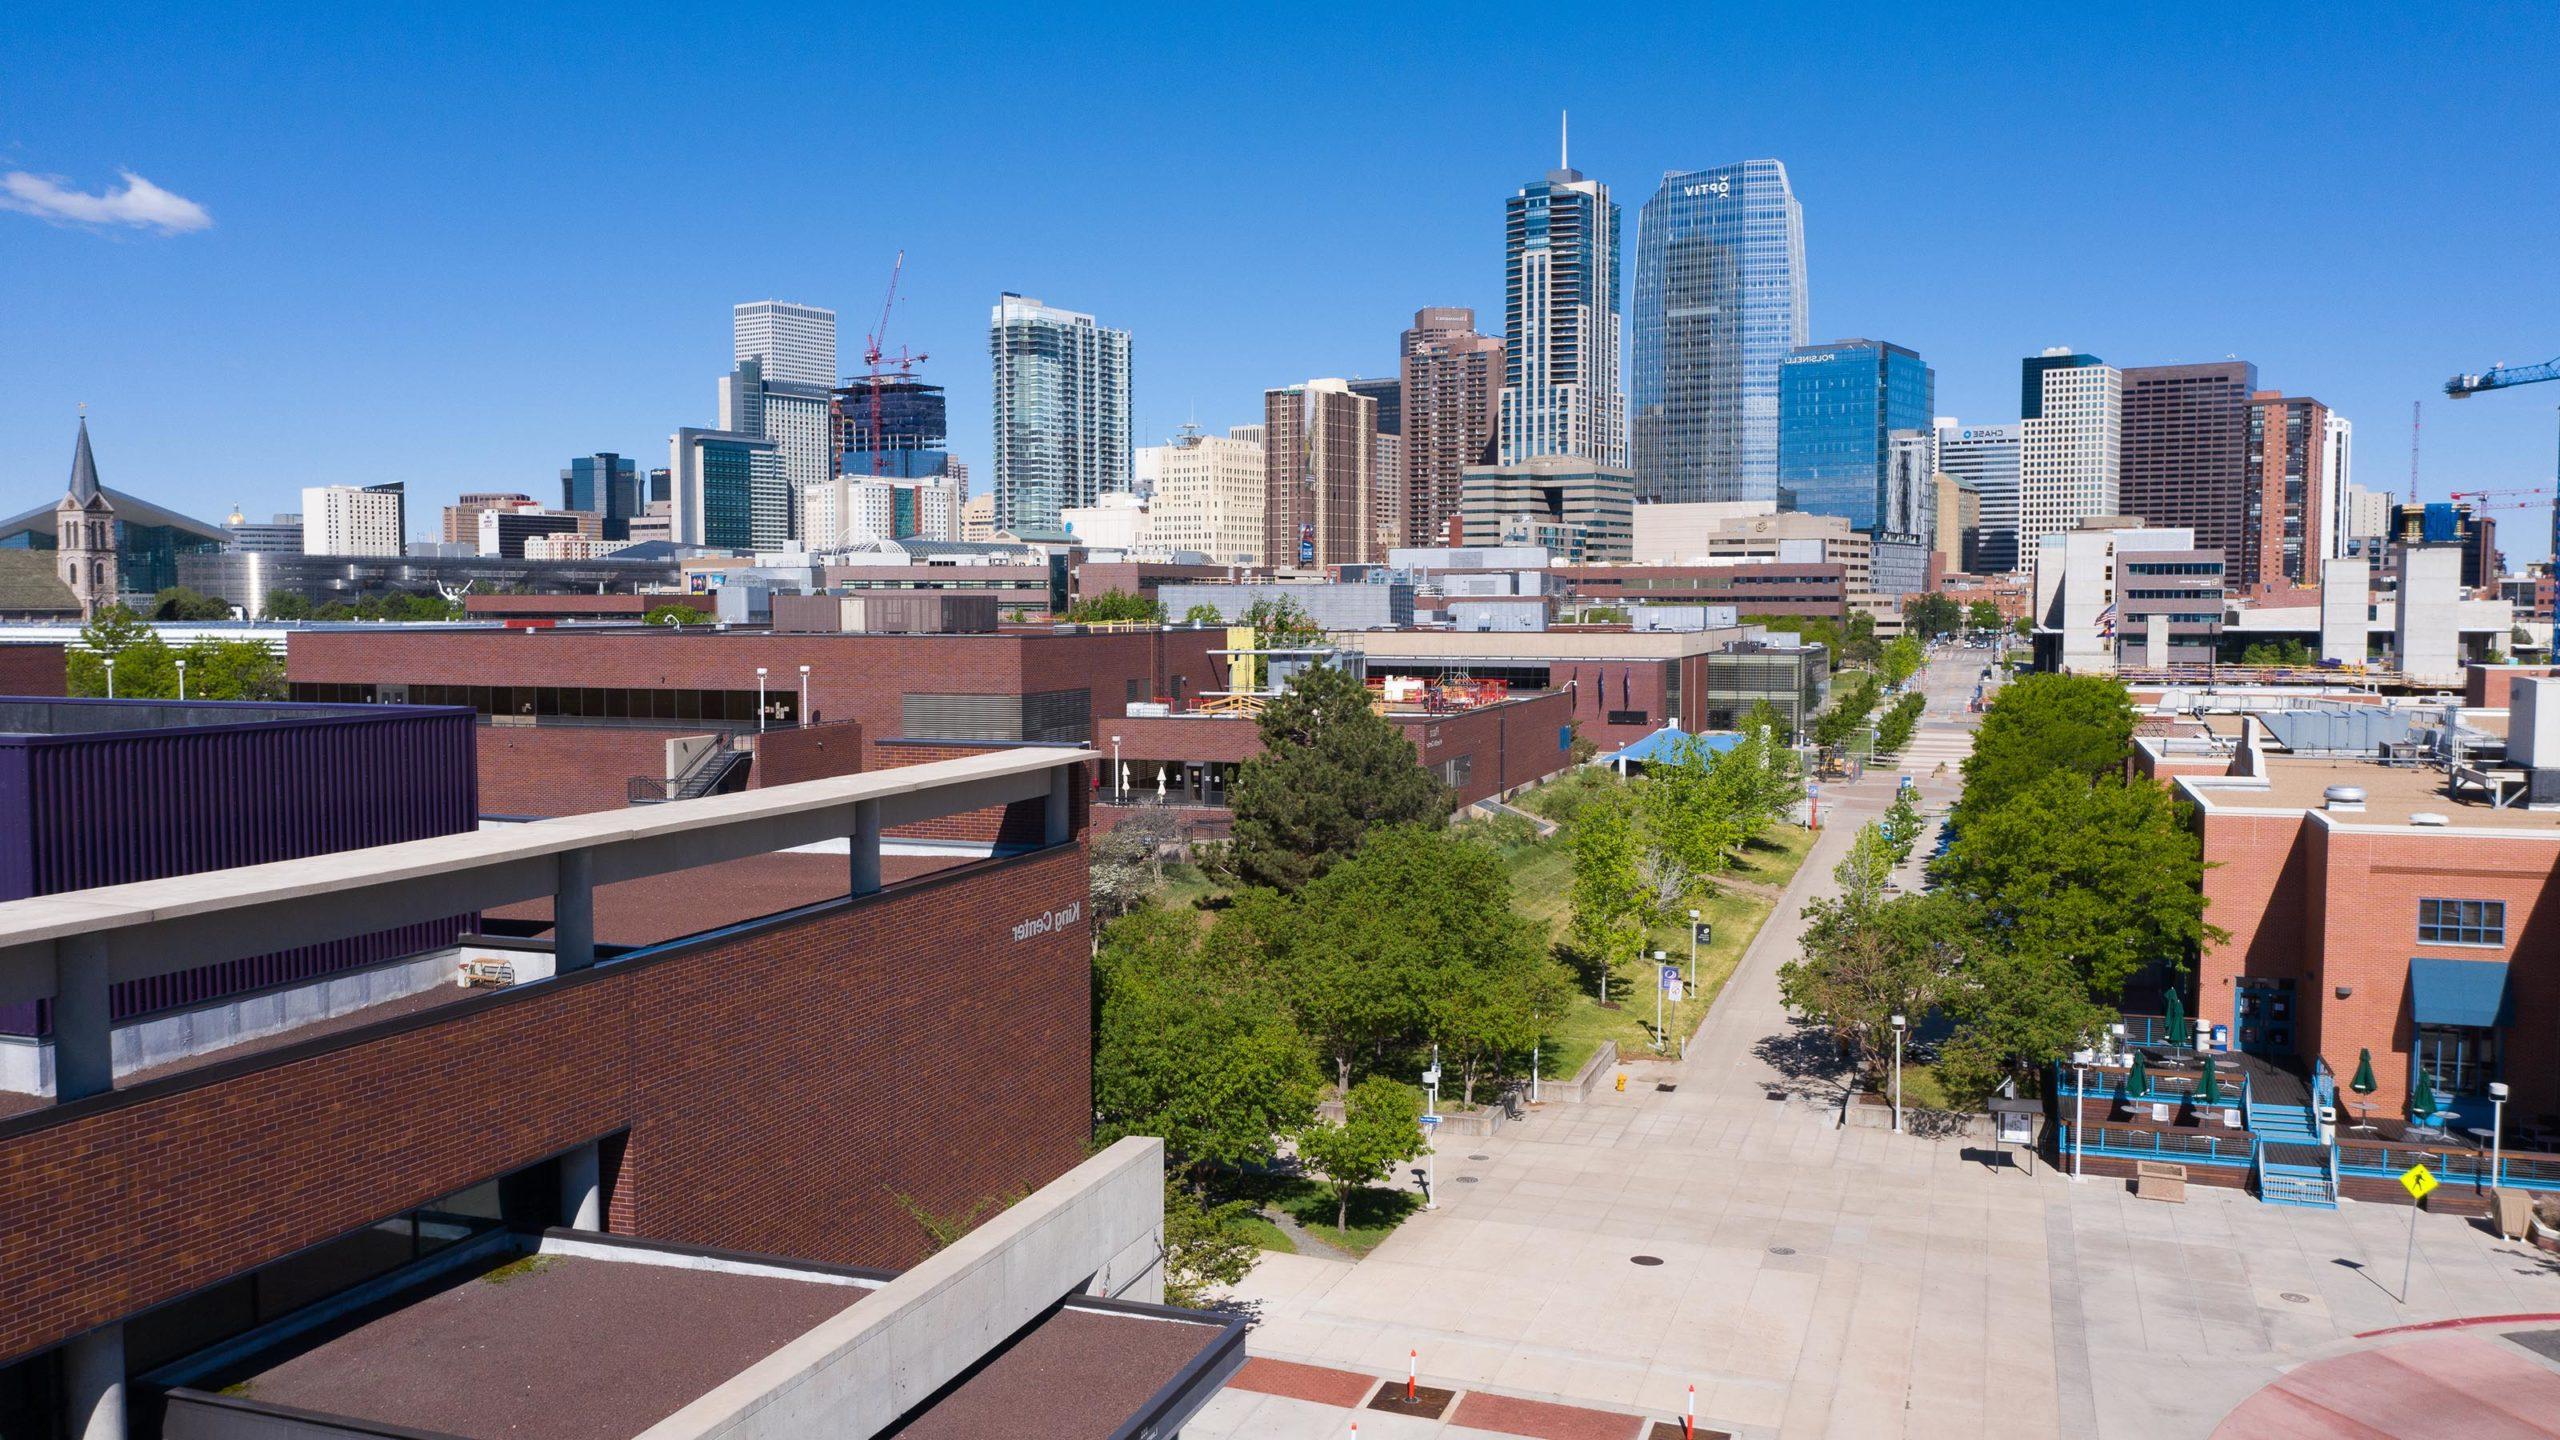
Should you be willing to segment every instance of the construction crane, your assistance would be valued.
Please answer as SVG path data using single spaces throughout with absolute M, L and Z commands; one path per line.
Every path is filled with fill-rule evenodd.
M 2560 356 L 2538 365 L 2511 367 L 2501 364 L 2481 373 L 2456 375 L 2445 383 L 2445 393 L 2452 398 L 2466 398 L 2480 392 L 2560 379 Z
M 915 365 L 930 358 L 926 353 L 909 354 L 903 346 L 894 357 L 886 355 L 883 348 L 903 269 L 904 249 L 898 250 L 878 326 L 867 336 L 864 357 L 866 372 L 863 378 L 868 390 L 868 421 L 865 432 L 874 476 L 884 476 L 888 470 L 883 418 L 883 390 L 886 380 L 911 378 Z M 884 370 L 884 363 L 894 364 L 894 371 Z
M 2493 490 L 2459 491 L 2451 492 L 2448 498 L 2457 501 L 2499 500 L 2502 505 L 2522 504 L 2527 502 L 2512 497 L 2538 498 L 2547 501 L 2553 494 L 2551 487 L 2524 487 Z

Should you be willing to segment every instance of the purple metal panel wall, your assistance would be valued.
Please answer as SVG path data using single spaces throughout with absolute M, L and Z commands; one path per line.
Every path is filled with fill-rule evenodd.
M 477 824 L 474 717 L 468 710 L 387 706 L 382 713 L 89 734 L 0 737 L 0 900 L 291 859 L 469 830 Z M 316 977 L 442 946 L 476 922 L 475 915 L 458 917 L 119 985 L 112 1006 L 119 1018 Z M 48 1018 L 37 1006 L 0 1007 L 0 1033 L 41 1033 Z

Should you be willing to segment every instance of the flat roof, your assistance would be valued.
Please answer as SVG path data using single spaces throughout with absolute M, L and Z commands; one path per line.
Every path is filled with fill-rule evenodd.
M 894 1275 L 553 1231 L 533 1255 L 506 1249 L 478 1257 L 337 1321 L 195 1371 L 184 1368 L 174 1407 L 302 1411 L 323 1420 L 399 1427 L 474 1440 L 631 1440 L 875 1292 Z M 1155 1413 L 1167 1392 L 1219 1379 L 1199 1365 L 1232 1336 L 1233 1323 L 1167 1308 L 1070 1298 L 994 1346 L 961 1377 L 901 1416 L 893 1432 L 910 1440 L 960 1440 L 993 1434 L 1035 1433 L 1053 1440 L 1108 1440 Z
M 454 707 L 315 704 L 9 696 L 0 698 L 0 736 L 62 737 L 190 730 L 340 720 L 376 720 L 467 712 Z
M 1728 643 L 1758 638 L 1759 626 L 1733 626 L 1694 631 L 1574 630 L 1461 632 L 1444 630 L 1344 631 L 1333 637 L 1339 645 L 1374 659 L 1457 663 L 1536 662 L 1602 662 L 1628 660 L 1667 660 L 1716 651 Z
M 2458 798 L 2447 792 L 2445 772 L 2438 766 L 2387 765 L 2375 759 L 2292 757 L 2278 753 L 2266 755 L 2267 769 L 2261 785 L 2240 777 L 2180 777 L 2178 784 L 2209 809 L 2223 811 L 2322 811 L 2337 825 L 2353 828 L 2437 829 L 2411 826 L 2412 814 L 2431 813 L 2446 816 L 2451 830 L 2484 830 L 2536 834 L 2560 840 L 2560 811 L 2494 807 L 2471 791 Z M 2358 786 L 2367 794 L 2363 811 L 2326 811 L 2324 793 L 2329 786 Z

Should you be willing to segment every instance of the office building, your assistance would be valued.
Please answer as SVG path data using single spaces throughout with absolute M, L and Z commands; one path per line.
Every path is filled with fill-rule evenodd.
M 2495 540 L 2496 522 L 2492 517 L 2476 513 L 2470 503 L 2433 502 L 2392 506 L 2384 540 L 2397 555 L 2414 546 L 2459 550 L 2459 582 L 2462 588 L 2475 590 L 2495 585 L 2505 568 Z
M 847 476 L 912 479 L 937 478 L 946 474 L 951 463 L 947 451 L 947 412 L 943 389 L 905 375 L 884 376 L 876 386 L 863 377 L 833 391 L 839 472 Z
M 2245 540 L 2242 585 L 2285 583 L 2316 587 L 2325 553 L 2324 534 L 2328 521 L 2321 508 L 2334 480 L 2326 450 L 2331 434 L 2328 408 L 2316 399 L 2263 392 L 2248 397 L 2246 451 L 2255 497 Z
M 991 542 L 996 532 L 994 519 L 995 501 L 992 493 L 982 493 L 965 499 L 961 511 L 961 543 L 980 544 Z
M 1399 377 L 1353 379 L 1347 382 L 1353 393 L 1370 397 L 1376 404 L 1377 426 L 1372 465 L 1372 528 L 1374 553 L 1406 544 L 1407 510 L 1408 505 L 1402 429 L 1403 394 Z
M 2390 530 L 2395 501 L 2394 492 L 2371 490 L 2350 480 L 2346 487 L 2346 502 L 2340 513 L 2344 529 L 2339 555 L 2376 555 Z
M 775 383 L 832 389 L 838 382 L 837 316 L 832 309 L 769 300 L 736 305 L 733 311 L 733 364 L 756 360 L 764 379 Z
M 1959 483 L 1969 485 L 1978 498 L 1979 517 L 1975 554 L 1967 569 L 1976 574 L 2007 574 L 2023 568 L 2017 544 L 2018 504 L 2022 430 L 2018 425 L 1966 426 L 1953 417 L 1938 417 L 1934 423 L 1936 465 Z
M 1475 332 L 1475 311 L 1461 307 L 1430 307 L 1416 312 L 1413 325 L 1403 333 L 1400 350 L 1405 516 L 1404 530 L 1410 544 L 1437 544 L 1446 539 L 1449 522 L 1458 512 L 1463 471 L 1468 467 L 1495 463 L 1505 368 L 1503 340 Z
M 563 510 L 591 513 L 601 517 L 604 540 L 627 540 L 631 520 L 641 513 L 640 480 L 635 461 L 611 452 L 600 452 L 594 455 L 575 458 L 561 473 Z
M 762 434 L 683 428 L 669 438 L 673 497 L 670 526 L 675 544 L 735 549 L 777 548 L 786 535 L 767 537 L 778 517 L 788 517 L 791 503 L 776 443 Z
M 2045 536 L 2070 531 L 2087 517 L 2120 515 L 2122 373 L 2095 357 L 2057 346 L 2022 362 L 2017 545 L 2021 557 L 2035 557 Z
M 562 512 L 534 509 L 492 510 L 482 511 L 479 519 L 478 554 L 484 557 L 517 559 L 534 558 L 590 558 L 585 555 L 552 557 L 547 550 L 536 556 L 528 554 L 527 545 L 534 537 L 581 534 L 580 516 Z
M 2122 373 L 2121 508 L 2152 526 L 2190 529 L 2196 546 L 2220 553 L 2230 582 L 2241 587 L 2265 583 L 2272 574 L 2255 562 L 2254 541 L 2263 502 L 2256 469 L 2250 461 L 2251 399 L 2258 386 L 2256 366 L 2248 361 L 2125 368 Z
M 993 529 L 1005 532 L 1056 529 L 1064 507 L 1088 505 L 1098 494 L 1129 489 L 1132 482 L 1131 347 L 1129 332 L 1100 326 L 1092 315 L 1053 307 L 1008 291 L 991 310 L 990 345 L 993 367 Z
M 1374 484 L 1376 402 L 1339 379 L 1321 379 L 1265 392 L 1264 494 L 1264 563 L 1277 566 L 1323 567 L 1371 561 L 1383 556 L 1387 547 L 1376 544 Z
M 2325 416 L 2326 433 L 2322 454 L 2324 469 L 2320 510 L 2322 534 L 2320 552 L 2324 559 L 2349 554 L 2352 496 L 2357 489 L 2352 480 L 2353 423 L 2332 411 Z
M 1761 158 L 1710 169 L 1669 173 L 1640 214 L 1632 312 L 1631 419 L 1633 459 L 1641 500 L 1683 502 L 1775 499 L 1779 483 L 1779 396 L 1781 364 L 1810 338 L 1802 215 L 1782 162 Z
M 376 486 L 324 486 L 303 488 L 303 552 L 313 555 L 383 556 L 403 553 L 403 497 L 400 483 Z
M 961 493 L 957 482 L 947 478 L 903 478 L 848 474 L 826 479 L 806 488 L 801 501 L 807 549 L 819 551 L 872 540 L 917 539 L 954 542 L 960 538 Z
M 2120 665 L 2155 668 L 2175 663 L 2204 663 L 2213 659 L 2223 621 L 2221 552 L 2197 548 L 2192 531 L 2176 527 L 2152 527 L 2131 516 L 2085 517 L 2071 528 L 2040 537 L 2034 565 L 2034 661 L 2040 672 L 2115 674 Z
M 1264 448 L 1259 440 L 1207 434 L 1189 426 L 1165 444 L 1141 450 L 1140 470 L 1154 476 L 1147 530 L 1148 543 L 1168 549 L 1194 551 L 1222 564 L 1258 564 L 1264 555 L 1267 487 Z M 1240 428 L 1262 433 L 1262 426 Z
M 539 504 L 527 495 L 511 492 L 466 492 L 460 496 L 457 503 L 443 507 L 441 537 L 442 543 L 468 545 L 476 548 L 479 536 L 479 515 L 486 510 L 540 509 Z
M 746 358 L 719 383 L 720 429 L 734 433 L 758 435 L 772 441 L 781 484 L 774 490 L 757 492 L 758 503 L 751 516 L 753 543 L 763 548 L 778 548 L 803 534 L 798 506 L 807 487 L 832 478 L 837 472 L 831 386 L 774 380 L 764 374 L 760 358 Z
M 1561 562 L 1602 564 L 1629 561 L 1633 550 L 1633 474 L 1622 466 L 1599 465 L 1567 456 L 1546 456 L 1514 464 L 1467 468 L 1462 477 L 1462 545 L 1471 547 L 1522 544 L 1542 547 Z
M 1783 509 L 1845 518 L 1852 527 L 1879 536 L 1926 539 L 1932 530 L 1926 511 L 1934 498 L 1926 482 L 1930 467 L 1925 451 L 1914 466 L 1894 466 L 1891 436 L 1898 430 L 1926 435 L 1934 407 L 1934 373 L 1914 352 L 1886 342 L 1857 339 L 1801 347 L 1779 366 L 1780 501 Z
M 1980 495 L 1969 483 L 1939 469 L 1930 478 L 1935 494 L 1935 526 L 1933 548 L 1940 574 L 1955 573 L 1974 574 L 1979 561 Z
M 1149 543 L 1150 503 L 1146 498 L 1127 492 L 1114 492 L 1099 496 L 1091 506 L 1071 507 L 1062 512 L 1062 528 L 1079 545 L 1098 550 L 1130 551 Z
M 1620 264 L 1622 217 L 1606 186 L 1564 165 L 1516 192 L 1506 203 L 1506 375 L 1501 396 L 1499 458 L 1505 464 L 1558 455 L 1612 467 L 1626 464 L 1624 399 L 1620 376 Z
M 295 514 L 275 514 L 269 523 L 251 522 L 236 507 L 225 525 L 231 539 L 225 549 L 232 552 L 299 554 L 302 550 L 303 531 L 301 515 Z

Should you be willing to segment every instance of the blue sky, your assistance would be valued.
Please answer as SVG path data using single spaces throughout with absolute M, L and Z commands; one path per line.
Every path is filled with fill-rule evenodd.
M 1571 108 L 1575 165 L 1614 186 L 1628 224 L 1663 172 L 1765 155 L 1786 160 L 1805 209 L 1813 339 L 1862 334 L 1912 345 L 1937 367 L 1940 412 L 1988 422 L 2015 418 L 2018 357 L 2066 343 L 2125 365 L 2246 356 L 2271 388 L 2318 395 L 2357 423 L 2360 480 L 2405 489 L 2411 400 L 2426 399 L 2425 492 L 2551 484 L 2560 384 L 2452 402 L 2438 388 L 2453 371 L 2560 355 L 2560 130 L 2551 125 L 2560 6 L 2344 6 L 2231 8 L 1820 6 L 1518 8 L 773 6 L 727 13 L 635 3 L 576 11 L 454 3 L 428 8 L 17 6 L 0 15 L 0 179 L 18 172 L 17 204 L 98 212 L 77 222 L 0 209 L 0 514 L 58 494 L 83 400 L 106 481 L 207 517 L 295 509 L 302 484 L 406 479 L 419 520 L 461 489 L 521 489 L 548 500 L 569 455 L 611 448 L 661 465 L 672 428 L 711 421 L 732 302 L 774 295 L 838 308 L 849 370 L 900 247 L 909 261 L 890 341 L 931 353 L 927 375 L 950 388 L 955 448 L 983 486 L 988 442 L 986 311 L 1014 289 L 1133 330 L 1140 435 L 1257 419 L 1263 388 L 1319 375 L 1387 373 L 1411 310 L 1466 303 L 1498 325 L 1502 198 L 1553 163 L 1557 110 Z M 2540 555 L 2539 516 L 2501 511 L 2512 556 Z

